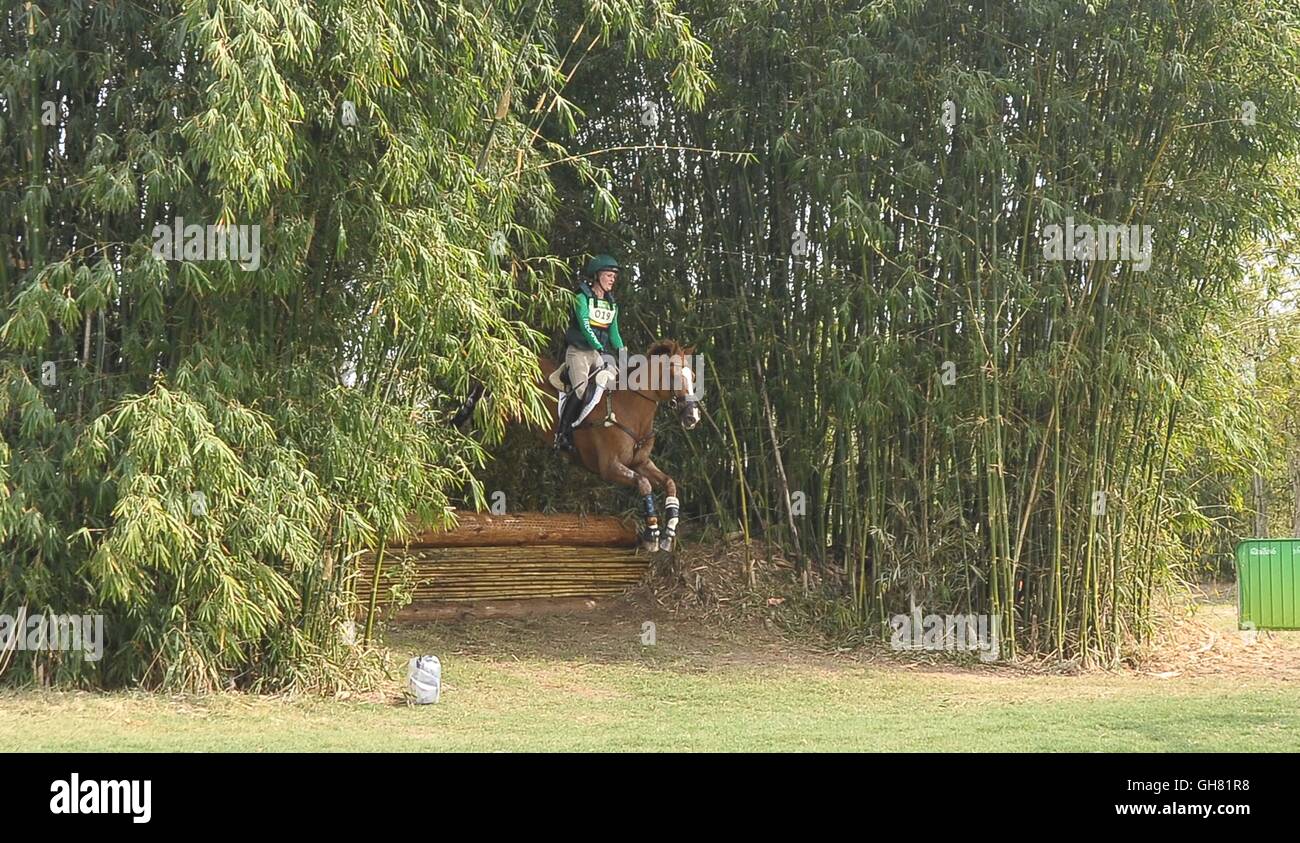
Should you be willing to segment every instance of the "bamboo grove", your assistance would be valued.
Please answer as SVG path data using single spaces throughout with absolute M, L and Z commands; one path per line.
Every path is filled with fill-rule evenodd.
M 501 413 L 540 413 L 531 350 L 555 301 L 551 261 L 518 266 L 491 245 L 498 232 L 516 249 L 535 247 L 557 209 L 547 165 L 567 155 L 558 141 L 537 132 L 545 118 L 574 119 L 563 93 L 568 50 L 616 41 L 628 61 L 651 57 L 673 63 L 672 95 L 686 106 L 701 104 L 703 47 L 682 17 L 629 0 L 544 9 L 533 3 L 247 0 L 35 3 L 6 1 L 0 14 L 0 544 L 0 603 L 7 611 L 104 613 L 109 649 L 97 664 L 56 652 L 15 658 L 5 678 L 168 687 L 329 688 L 359 673 L 346 639 L 357 554 L 381 540 L 400 541 L 408 513 L 444 521 L 449 491 L 459 494 L 485 459 L 481 444 L 444 424 L 449 395 L 465 395 L 471 375 L 488 386 Z M 158 259 L 156 225 L 260 225 L 260 264 Z M 579 159 L 566 168 L 591 181 L 591 168 Z
M 847 623 L 875 629 L 908 607 L 997 614 L 1011 651 L 1111 662 L 1151 628 L 1153 599 L 1198 560 L 1214 558 L 1245 517 L 1244 490 L 1265 462 L 1272 497 L 1285 499 L 1290 457 L 1265 440 L 1290 424 L 1295 326 L 1274 331 L 1296 209 L 1300 11 L 1273 0 L 890 2 L 235 0 L 41 3 L 5 0 L 0 30 L 0 610 L 102 611 L 113 634 L 103 663 L 46 655 L 16 660 L 2 678 L 165 687 L 331 688 L 363 672 L 345 638 L 359 553 L 378 541 L 401 541 L 408 512 L 436 523 L 452 502 L 479 503 L 487 474 L 513 501 L 564 499 L 572 482 L 544 455 L 495 462 L 507 417 L 540 414 L 532 358 L 564 320 L 562 293 L 583 254 L 613 250 L 634 270 L 621 287 L 633 347 L 667 335 L 698 346 L 709 362 L 703 429 L 661 434 L 662 464 L 679 479 L 691 529 L 754 530 L 786 545 Z M 158 259 L 156 226 L 175 221 L 260 226 L 260 264 Z M 1046 227 L 1065 224 L 1148 227 L 1150 260 L 1057 260 L 1043 247 Z M 467 435 L 444 423 L 473 381 L 490 392 Z M 1273 344 L 1250 381 L 1241 376 L 1262 335 Z
M 716 375 L 709 395 L 719 448 L 681 440 L 668 464 L 693 466 L 687 485 L 729 523 L 756 521 L 844 582 L 860 625 L 910 610 L 993 613 L 1013 650 L 1114 663 L 1123 643 L 1149 634 L 1153 596 L 1190 572 L 1194 556 L 1241 526 L 1241 485 L 1263 453 L 1260 395 L 1242 389 L 1243 348 L 1255 354 L 1247 279 L 1264 265 L 1281 285 L 1296 196 L 1297 9 L 1267 2 L 699 3 L 688 12 L 714 50 L 716 92 L 700 112 L 685 112 L 662 95 L 661 72 L 643 67 L 582 77 L 590 149 L 648 146 L 601 159 L 618 184 L 621 218 L 599 231 L 623 245 L 642 273 L 630 311 L 646 315 L 648 331 L 703 341 Z M 1073 223 L 1146 226 L 1152 234 L 1150 261 L 1054 260 L 1045 247 L 1045 228 Z M 583 249 L 591 233 L 563 232 L 555 252 Z M 1283 386 L 1272 398 L 1275 413 L 1292 405 Z M 749 151 L 747 161 L 693 150 Z

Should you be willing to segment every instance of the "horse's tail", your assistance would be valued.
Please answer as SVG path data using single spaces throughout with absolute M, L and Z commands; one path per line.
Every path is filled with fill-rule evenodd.
M 453 417 L 451 422 L 454 428 L 460 429 L 468 421 L 477 405 L 485 393 L 485 386 L 480 382 L 476 381 L 472 384 L 470 392 L 462 406 Z

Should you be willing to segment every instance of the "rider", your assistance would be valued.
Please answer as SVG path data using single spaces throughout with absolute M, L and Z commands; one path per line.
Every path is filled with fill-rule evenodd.
M 570 323 L 564 337 L 566 345 L 565 358 L 569 382 L 580 400 L 568 401 L 565 392 L 559 395 L 556 447 L 562 450 L 571 450 L 573 446 L 573 431 L 599 402 L 605 388 L 594 376 L 607 366 L 602 354 L 618 351 L 624 347 L 618 325 L 618 307 L 612 295 L 620 267 L 613 257 L 603 254 L 593 257 L 585 267 L 586 280 L 582 281 L 574 294 Z

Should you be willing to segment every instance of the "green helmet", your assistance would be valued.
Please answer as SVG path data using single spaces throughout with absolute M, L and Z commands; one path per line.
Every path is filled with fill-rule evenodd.
M 593 257 L 587 264 L 584 272 L 589 276 L 594 278 L 600 271 L 611 269 L 617 272 L 620 268 L 618 262 L 612 256 L 605 254 L 601 254 Z

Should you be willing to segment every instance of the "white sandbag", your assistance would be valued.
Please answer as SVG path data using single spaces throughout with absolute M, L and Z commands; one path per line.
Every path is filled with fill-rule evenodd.
M 441 675 L 441 667 L 439 659 L 435 656 L 421 656 L 410 660 L 408 670 L 408 683 L 410 691 L 417 704 L 437 703 L 440 695 Z

